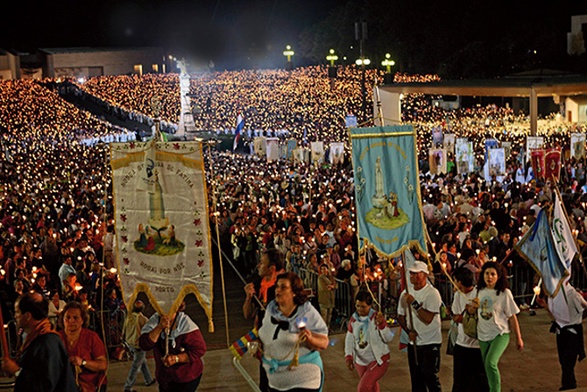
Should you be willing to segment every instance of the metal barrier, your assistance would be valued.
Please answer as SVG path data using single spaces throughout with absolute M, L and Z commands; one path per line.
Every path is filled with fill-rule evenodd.
M 339 319 L 341 332 L 345 328 L 347 323 L 354 311 L 353 300 L 351 293 L 351 288 L 349 283 L 338 279 L 335 279 L 337 286 L 335 293 L 335 308 Z
M 101 311 L 97 311 L 93 318 L 95 324 L 90 326 L 100 335 L 102 334 L 101 327 L 97 324 L 101 321 L 104 328 L 104 343 L 107 349 L 110 349 L 121 345 L 123 339 L 122 334 L 123 325 L 127 315 L 126 310 L 119 308 L 112 312 L 108 310 Z
M 305 288 L 311 288 L 314 294 L 316 294 L 318 290 L 318 273 L 314 271 L 303 268 L 302 267 L 299 271 L 299 275 L 303 282 Z

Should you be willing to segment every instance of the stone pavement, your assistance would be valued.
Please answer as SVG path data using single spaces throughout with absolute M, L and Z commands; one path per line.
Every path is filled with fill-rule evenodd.
M 537 316 L 530 316 L 527 311 L 521 313 L 519 317 L 526 348 L 523 353 L 517 353 L 513 338 L 500 363 L 503 392 L 516 391 L 557 391 L 560 385 L 560 368 L 557 357 L 554 335 L 549 333 L 550 319 L 545 310 L 537 310 Z M 204 374 L 198 391 L 250 391 L 251 389 L 243 377 L 232 364 L 232 357 L 229 351 L 225 349 L 209 350 L 204 358 L 205 364 Z M 335 392 L 355 391 L 358 381 L 357 373 L 347 370 L 344 360 L 344 333 L 331 334 L 330 347 L 321 354 L 325 365 L 325 381 L 324 392 Z M 391 363 L 388 371 L 380 383 L 381 391 L 392 391 L 397 392 L 410 391 L 410 379 L 407 361 L 407 354 L 398 350 L 398 338 L 397 333 L 391 345 Z M 112 362 L 110 366 L 108 392 L 121 391 L 131 362 Z M 443 390 L 450 391 L 452 387 L 452 357 L 445 354 L 446 347 L 443 343 L 442 350 L 440 377 Z M 580 387 L 577 391 L 587 392 L 587 360 L 576 366 L 577 381 Z M 257 361 L 246 356 L 241 362 L 253 379 L 257 380 L 258 376 Z M 138 384 L 133 388 L 139 392 L 154 392 L 158 390 L 157 386 L 146 387 L 142 384 Z M 449 324 L 446 320 L 443 324 L 444 342 Z M 154 372 L 154 362 L 149 358 L 150 367 Z M 138 375 L 138 382 L 143 383 L 142 375 Z M 224 334 L 218 328 L 216 334 Z

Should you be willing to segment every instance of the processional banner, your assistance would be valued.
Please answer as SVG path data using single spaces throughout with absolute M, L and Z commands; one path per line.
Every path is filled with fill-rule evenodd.
M 495 176 L 500 177 L 506 175 L 506 171 L 505 152 L 503 148 L 493 148 L 488 150 L 489 174 L 491 177 L 495 175 Z
M 445 150 L 450 153 L 454 153 L 455 151 L 455 145 L 456 135 L 454 134 L 446 134 L 445 133 L 443 142 L 444 148 Z
M 279 149 L 279 139 L 277 138 L 266 138 L 266 155 L 267 161 L 275 161 L 279 160 L 280 156 L 279 155 L 280 150 Z
M 265 158 L 266 156 L 266 147 L 267 149 L 266 142 L 266 138 L 262 136 L 258 136 L 253 139 L 254 151 L 257 156 L 261 158 Z
M 585 152 L 586 134 L 584 133 L 571 133 L 571 156 L 577 160 L 582 158 L 585 156 Z
M 323 142 L 319 141 L 317 142 L 311 142 L 311 162 L 313 163 L 317 162 L 318 163 L 322 163 L 324 158 L 324 146 Z
M 358 236 L 362 242 L 362 247 L 373 248 L 377 253 L 389 257 L 397 256 L 410 246 L 416 246 L 420 252 L 425 252 L 424 222 L 421 205 L 415 137 L 415 132 L 411 125 L 351 129 L 352 153 L 354 173 L 358 228 Z
M 212 317 L 212 302 L 213 298 L 211 253 L 208 218 L 208 206 L 201 143 L 197 142 L 151 142 L 111 143 L 111 159 L 119 269 L 123 295 L 127 308 L 131 308 L 139 292 L 145 291 L 156 311 L 162 314 L 174 314 L 187 294 L 194 294 L 208 317 L 210 330 L 213 330 Z
M 536 179 L 544 179 L 545 177 L 546 166 L 545 165 L 545 150 L 541 149 L 537 150 L 536 149 L 531 151 L 530 155 L 531 157 L 531 165 Z
M 467 138 L 458 138 L 455 145 L 455 153 L 457 164 L 457 169 L 459 174 L 463 174 L 475 171 L 474 170 L 474 162 L 473 143 L 469 142 Z
M 557 148 L 552 148 L 546 150 L 544 157 L 545 179 L 548 180 L 553 179 L 554 181 L 558 181 L 560 176 L 561 164 L 561 150 Z
M 289 139 L 287 142 L 287 147 L 286 158 L 289 159 L 293 159 L 293 153 L 296 148 L 297 150 L 297 141 L 294 139 Z
M 544 137 L 540 136 L 529 136 L 527 137 L 526 150 L 526 161 L 530 161 L 531 159 L 531 151 L 535 149 L 540 149 L 543 147 L 544 143 Z
M 330 144 L 330 152 L 329 157 L 330 163 L 334 164 L 338 164 L 343 162 L 344 158 L 344 143 L 338 142 L 333 142 L 331 143 Z
M 435 175 L 438 174 L 447 173 L 447 151 L 443 149 L 429 149 L 429 161 L 430 173 Z

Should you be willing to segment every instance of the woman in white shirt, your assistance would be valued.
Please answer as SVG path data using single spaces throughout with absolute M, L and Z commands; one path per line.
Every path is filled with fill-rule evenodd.
M 49 297 L 50 300 L 49 303 L 48 317 L 55 330 L 57 324 L 57 320 L 58 316 L 63 309 L 66 304 L 65 301 L 61 300 L 59 294 L 58 290 L 51 290 Z
M 466 306 L 467 310 L 470 314 L 478 313 L 478 322 L 477 329 L 480 348 L 489 384 L 490 392 L 501 392 L 501 380 L 498 365 L 499 360 L 509 343 L 512 329 L 516 337 L 516 345 L 519 351 L 522 351 L 524 346 L 516 314 L 520 312 L 508 287 L 508 283 L 505 269 L 502 265 L 495 262 L 487 262 L 482 266 L 478 288 L 478 294 L 471 304 Z

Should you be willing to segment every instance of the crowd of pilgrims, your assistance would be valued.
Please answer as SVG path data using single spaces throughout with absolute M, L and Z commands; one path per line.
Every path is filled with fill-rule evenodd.
M 324 66 L 284 70 L 268 70 L 211 72 L 192 77 L 190 90 L 197 128 L 223 132 L 234 129 L 237 113 L 243 113 L 246 130 L 287 130 L 287 138 L 295 138 L 301 146 L 311 140 L 346 143 L 345 161 L 335 166 L 326 162 L 311 164 L 284 160 L 272 161 L 253 155 L 205 149 L 209 192 L 216 192 L 218 203 L 210 206 L 211 220 L 218 223 L 223 248 L 243 275 L 254 274 L 260 250 L 276 247 L 282 254 L 290 271 L 305 269 L 319 272 L 322 264 L 328 265 L 327 271 L 356 286 L 376 272 L 385 279 L 388 296 L 398 296 L 399 283 L 395 262 L 368 253 L 366 275 L 359 268 L 352 165 L 345 116 L 353 112 L 359 119 L 368 117 L 361 109 L 372 107 L 371 96 L 363 107 L 361 92 L 362 75 L 356 67 L 340 67 L 337 79 L 330 79 Z M 2 197 L 0 215 L 0 293 L 8 304 L 22 291 L 32 287 L 58 299 L 78 299 L 82 294 L 85 301 L 97 303 L 105 289 L 113 309 L 122 305 L 115 269 L 112 191 L 107 145 L 88 146 L 79 141 L 87 137 L 105 138 L 122 130 L 77 108 L 36 80 L 0 81 L 0 190 Z M 431 239 L 429 259 L 438 272 L 439 259 L 450 270 L 463 263 L 477 272 L 487 260 L 504 260 L 507 267 L 524 266 L 524 261 L 508 251 L 531 225 L 539 210 L 553 201 L 554 184 L 539 180 L 517 183 L 515 173 L 521 162 L 527 171 L 528 164 L 519 159 L 520 149 L 515 147 L 507 163 L 507 175 L 500 180 L 487 182 L 479 175 L 483 162 L 484 139 L 489 136 L 524 147 L 529 125 L 528 116 L 497 105 L 478 106 L 447 111 L 430 104 L 430 97 L 416 94 L 405 96 L 402 105 L 403 120 L 417 130 L 423 212 Z M 174 123 L 179 117 L 179 75 L 95 76 L 79 86 L 88 92 L 132 112 L 152 116 L 152 97 L 159 97 L 162 119 Z M 447 174 L 433 175 L 428 172 L 428 152 L 433 128 L 438 127 L 474 142 L 477 159 L 476 172 L 459 175 L 452 163 Z M 587 243 L 584 193 L 586 172 L 583 160 L 566 159 L 558 186 L 580 245 Z M 546 146 L 558 146 L 569 151 L 570 132 L 582 131 L 581 126 L 564 122 L 556 114 L 540 120 L 538 134 L 544 136 Z M 433 75 L 410 75 L 397 73 L 393 82 L 426 82 L 440 79 Z M 365 81 L 368 90 L 383 79 L 382 71 L 368 70 Z M 96 279 L 103 272 L 108 279 Z

